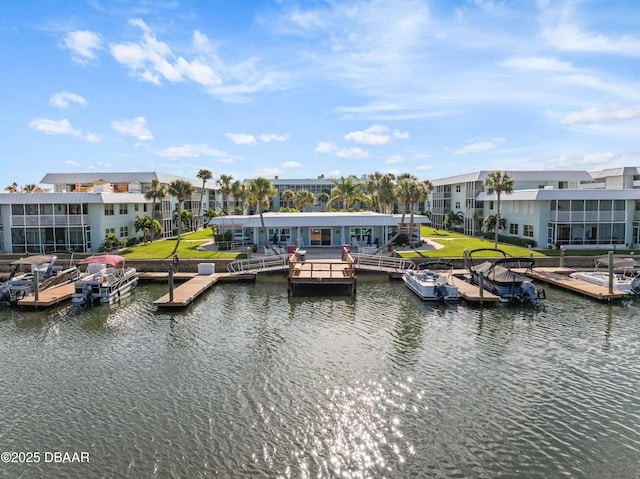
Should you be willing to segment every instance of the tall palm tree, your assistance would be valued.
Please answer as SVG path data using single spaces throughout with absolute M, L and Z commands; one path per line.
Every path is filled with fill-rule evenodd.
M 145 193 L 145 199 L 152 199 L 152 207 L 151 218 L 156 220 L 156 210 L 155 205 L 157 200 L 160 200 L 166 197 L 167 193 L 167 185 L 162 183 L 157 179 L 154 178 L 151 182 L 149 189 Z
M 175 180 L 168 186 L 168 191 L 171 195 L 176 197 L 178 201 L 177 213 L 178 233 L 178 238 L 172 254 L 175 254 L 178 249 L 181 238 L 182 230 L 182 206 L 185 200 L 193 195 L 195 188 L 191 183 L 185 180 Z
M 295 207 L 299 209 L 300 211 L 304 211 L 305 207 L 310 205 L 314 205 L 316 201 L 316 197 L 315 194 L 308 190 L 302 189 L 297 192 L 295 196 Z
M 240 203 L 240 207 L 244 212 L 245 203 L 247 199 L 247 188 L 245 184 L 239 180 L 236 180 L 231 186 L 231 195 L 235 201 Z
M 514 184 L 514 180 L 507 172 L 497 171 L 493 171 L 488 174 L 483 183 L 486 189 L 486 193 L 490 195 L 495 193 L 497 199 L 496 222 L 494 241 L 494 248 L 498 248 L 499 228 L 501 224 L 500 211 L 501 194 L 509 194 L 513 192 Z
M 343 210 L 346 211 L 357 201 L 366 201 L 368 200 L 367 196 L 363 193 L 362 185 L 355 175 L 351 175 L 347 177 L 341 177 L 337 179 L 331 179 L 334 186 L 331 192 L 331 197 L 330 202 L 333 203 L 340 200 L 342 203 Z
M 200 194 L 200 213 L 199 218 L 203 220 L 202 226 L 204 226 L 204 215 L 203 217 L 204 207 L 202 202 L 203 198 L 204 192 L 206 182 L 212 178 L 212 172 L 207 169 L 200 169 L 197 174 L 196 177 L 202 180 L 202 188 Z
M 426 194 L 424 199 L 425 205 L 425 212 L 426 214 L 427 204 L 429 199 L 429 195 L 433 192 L 434 187 L 433 183 L 430 180 L 426 179 L 428 180 L 423 180 L 422 182 L 425 188 L 425 192 Z
M 248 196 L 255 206 L 256 210 L 260 214 L 261 228 L 265 238 L 266 247 L 270 248 L 275 254 L 280 254 L 273 246 L 270 241 L 269 236 L 264 221 L 263 211 L 269 204 L 269 198 L 273 196 L 277 195 L 277 190 L 273 185 L 270 180 L 259 176 L 258 178 L 251 180 L 248 186 Z
M 426 191 L 427 189 L 424 183 L 416 180 L 406 180 L 410 182 L 408 200 L 410 208 L 410 229 L 409 240 L 410 244 L 414 235 L 414 227 L 415 229 L 414 218 L 415 210 L 417 203 L 421 202 L 426 201 L 427 193 Z M 418 237 L 420 236 L 418 233 Z
M 396 177 L 391 173 L 386 173 L 381 180 L 379 192 L 379 200 L 381 209 L 380 213 L 392 213 L 392 206 L 396 199 L 395 194 L 395 183 Z
M 221 174 L 219 178 L 216 183 L 220 188 L 221 193 L 223 194 L 223 198 L 227 201 L 227 214 L 233 214 L 230 210 L 230 206 L 229 197 L 232 191 L 231 187 L 231 183 L 233 179 L 232 175 Z M 223 208 L 224 210 L 224 203 Z
M 380 200 L 380 196 L 384 175 L 379 172 L 375 172 L 367 176 L 367 180 L 365 186 L 365 190 L 370 196 L 373 208 L 378 210 L 377 211 L 382 213 L 382 205 Z

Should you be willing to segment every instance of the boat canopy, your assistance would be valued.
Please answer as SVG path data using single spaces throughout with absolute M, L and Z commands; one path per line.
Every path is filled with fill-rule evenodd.
M 12 265 L 39 265 L 50 262 L 55 259 L 55 256 L 47 255 L 32 255 L 34 256 L 29 256 L 21 258 L 10 263 Z
M 613 268 L 633 268 L 640 267 L 640 263 L 633 258 L 626 256 L 617 256 L 613 255 Z M 594 260 L 596 267 L 601 266 L 607 267 L 609 263 L 609 258 L 608 254 L 603 256 L 597 256 Z
M 85 259 L 78 261 L 78 264 L 89 264 L 93 263 L 106 264 L 115 267 L 119 264 L 126 260 L 124 257 L 119 255 L 108 254 L 106 255 L 99 255 L 91 256 Z

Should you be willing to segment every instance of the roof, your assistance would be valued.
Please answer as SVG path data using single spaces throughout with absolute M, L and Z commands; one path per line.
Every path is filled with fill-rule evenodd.
M 138 203 L 150 203 L 151 200 L 146 199 L 142 193 L 92 193 L 70 192 L 62 193 L 51 192 L 47 193 L 0 193 L 0 204 L 53 204 L 57 203 L 66 204 L 77 204 L 81 203 L 98 204 L 108 204 L 125 203 L 129 204 Z
M 198 187 L 202 186 L 202 180 L 154 172 L 91 172 L 89 173 L 84 172 L 80 173 L 47 173 L 40 182 L 42 184 L 62 184 L 91 183 L 98 180 L 104 180 L 113 184 L 122 183 L 151 183 L 154 178 L 164 184 L 168 184 L 176 180 L 185 180 Z M 214 188 L 214 183 L 209 182 L 205 185 L 212 189 Z
M 397 221 L 393 215 L 389 215 L 369 212 L 346 213 L 342 212 L 312 212 L 308 213 L 267 213 L 263 214 L 264 222 L 266 228 L 280 227 L 319 227 L 328 226 L 355 227 L 388 226 L 393 227 L 397 226 Z M 260 215 L 254 215 L 250 216 L 224 216 L 213 218 L 209 223 L 213 225 L 228 225 L 230 221 L 238 224 L 242 222 L 242 226 L 246 228 L 254 228 L 261 227 Z
M 528 201 L 563 200 L 614 200 L 618 199 L 623 200 L 640 200 L 640 190 L 635 189 L 546 189 L 515 190 L 513 193 L 507 194 L 503 193 L 501 196 L 501 201 Z M 487 195 L 484 191 L 478 194 L 477 200 L 482 201 L 491 201 L 496 200 L 496 194 Z
M 516 181 L 591 181 L 592 177 L 587 171 L 581 170 L 524 170 L 520 171 L 508 170 L 504 170 Z M 484 170 L 476 172 L 431 180 L 434 186 L 448 185 L 453 184 L 480 181 L 484 181 L 493 170 Z
M 431 220 L 427 216 L 423 215 L 415 215 L 414 213 L 413 222 L 415 224 L 431 224 Z M 402 219 L 403 214 L 394 214 L 393 216 L 396 220 L 399 224 Z M 406 214 L 404 220 L 405 225 L 410 222 L 411 218 L 410 214 Z

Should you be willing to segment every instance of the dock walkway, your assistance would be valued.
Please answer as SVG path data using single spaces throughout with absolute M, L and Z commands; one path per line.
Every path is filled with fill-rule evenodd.
M 230 273 L 215 273 L 208 275 L 196 275 L 180 285 L 154 302 L 157 307 L 170 308 L 184 308 L 191 304 L 194 300 L 222 278 L 230 275 Z
M 70 299 L 75 290 L 75 286 L 73 282 L 51 288 L 44 291 L 39 291 L 38 296 L 38 300 L 36 300 L 35 295 L 30 295 L 22 299 L 18 300 L 17 304 L 18 306 L 38 308 L 39 307 L 50 307 Z
M 541 267 L 525 271 L 525 274 L 533 279 L 545 282 L 554 286 L 560 287 L 595 299 L 608 301 L 627 297 L 627 293 L 619 291 L 615 291 L 613 293 L 609 293 L 608 287 L 601 286 L 585 281 L 578 279 L 572 278 L 567 274 L 574 271 L 566 268 L 544 268 Z M 560 274 L 561 271 L 566 274 Z

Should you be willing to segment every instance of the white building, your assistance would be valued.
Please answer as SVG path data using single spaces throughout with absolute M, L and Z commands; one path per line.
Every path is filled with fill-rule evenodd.
M 500 216 L 506 220 L 506 228 L 499 233 L 504 236 L 512 236 L 532 240 L 537 247 L 595 248 L 610 248 L 618 245 L 631 247 L 640 244 L 640 168 L 626 167 L 603 170 L 593 173 L 582 171 L 506 171 L 514 180 L 514 191 L 510 194 L 502 194 Z M 480 235 L 484 218 L 497 212 L 496 194 L 485 194 L 483 182 L 490 171 L 481 171 L 468 174 L 434 180 L 432 220 L 435 226 L 442 227 L 444 217 L 451 211 L 462 212 L 464 219 L 463 232 L 469 235 Z

